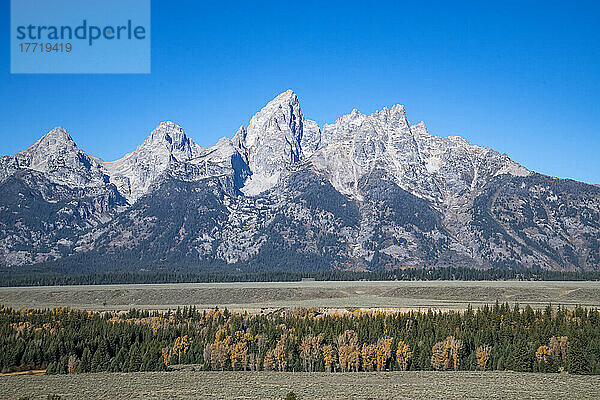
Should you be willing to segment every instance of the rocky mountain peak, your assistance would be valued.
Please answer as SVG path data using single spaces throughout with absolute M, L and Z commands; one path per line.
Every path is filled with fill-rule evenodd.
M 413 133 L 416 137 L 428 135 L 429 133 L 424 122 L 422 121 L 410 127 L 410 128 Z
M 166 172 L 176 172 L 181 173 L 181 164 L 196 158 L 203 151 L 202 147 L 193 142 L 185 133 L 181 126 L 170 121 L 164 121 L 158 125 L 135 151 L 127 154 L 121 159 L 111 162 L 104 163 L 105 168 L 108 172 L 111 182 L 115 184 L 121 193 L 130 201 L 136 201 L 139 197 L 148 192 L 154 183 Z
M 292 104 L 298 104 L 298 98 L 296 93 L 293 90 L 289 89 L 281 93 L 268 103 L 264 108 L 270 108 L 280 106 L 284 106 Z
M 248 126 L 245 144 L 249 149 L 260 144 L 262 137 L 271 134 L 278 135 L 280 131 L 283 135 L 291 133 L 294 136 L 299 135 L 302 116 L 297 95 L 292 90 L 287 90 L 272 100 L 255 115 L 252 118 Z
M 190 160 L 197 154 L 199 146 L 195 144 L 192 140 L 188 138 L 181 126 L 170 121 L 163 121 L 158 125 L 144 141 L 141 146 L 147 150 L 172 155 L 180 161 Z
M 105 184 L 107 179 L 102 170 L 101 163 L 94 158 L 87 156 L 84 151 L 79 148 L 66 130 L 62 126 L 53 129 L 39 139 L 30 147 L 14 155 L 0 158 L 0 182 L 18 170 L 26 169 L 44 173 L 51 182 L 71 187 L 97 186 Z
M 151 137 L 169 140 L 173 140 L 178 142 L 182 142 L 188 139 L 181 126 L 171 121 L 162 121 L 150 134 Z
M 404 105 L 396 104 L 391 107 L 391 108 L 387 106 L 384 107 L 380 110 L 374 113 L 375 114 L 385 117 L 389 118 L 391 116 L 406 117 Z
M 245 142 L 246 131 L 245 127 L 242 125 L 241 125 L 236 132 L 232 140 L 235 143 Z
M 49 151 L 54 153 L 63 152 L 77 152 L 79 149 L 74 141 L 64 127 L 56 127 L 44 135 L 29 148 L 21 152 L 21 154 L 33 154 L 37 152 L 42 152 L 44 153 Z
M 44 135 L 39 141 L 53 141 L 65 143 L 66 142 L 75 143 L 64 127 L 56 127 Z
M 243 125 L 238 128 L 238 130 L 232 139 L 232 144 L 237 150 L 240 154 L 246 165 L 248 161 L 247 158 L 247 149 L 245 145 L 245 141 L 247 132 Z
M 301 142 L 303 130 L 303 117 L 297 95 L 293 91 L 289 90 L 282 93 L 264 107 L 250 120 L 243 142 L 240 142 L 240 147 L 244 149 L 248 165 L 253 174 L 244 190 L 248 194 L 257 194 L 275 185 L 279 178 L 280 173 L 290 165 L 301 160 Z
M 357 109 L 355 108 L 350 112 L 352 113 L 344 115 L 337 120 L 336 123 L 343 121 L 350 121 L 359 122 L 363 120 L 366 116 Z

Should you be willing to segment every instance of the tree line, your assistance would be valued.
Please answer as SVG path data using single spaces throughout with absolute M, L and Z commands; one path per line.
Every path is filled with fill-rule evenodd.
M 302 308 L 255 315 L 232 313 L 227 310 L 198 310 L 191 306 L 167 312 L 131 310 L 127 312 L 92 312 L 59 308 L 45 310 L 1 308 L 0 313 L 0 367 L 3 372 L 43 369 L 49 374 L 63 374 L 107 371 L 120 372 L 169 370 L 175 364 L 193 364 L 205 370 L 246 370 L 351 372 L 401 370 L 506 370 L 536 372 L 565 372 L 581 374 L 600 374 L 600 313 L 594 309 L 578 308 L 570 310 L 561 307 L 538 310 L 505 304 L 495 304 L 465 311 L 357 312 L 331 313 Z
M 350 281 L 369 280 L 374 281 L 397 280 L 461 280 L 468 281 L 491 280 L 514 280 L 529 281 L 533 280 L 552 281 L 600 281 L 600 271 L 555 271 L 528 269 L 517 270 L 509 269 L 479 269 L 462 267 L 432 268 L 400 268 L 389 271 L 367 271 L 363 272 L 334 270 L 321 270 L 304 272 L 290 271 L 217 271 L 213 270 L 203 271 L 196 271 L 192 269 L 137 271 L 116 271 L 100 273 L 53 273 L 25 267 L 4 270 L 0 286 L 39 286 L 72 285 L 129 284 L 190 283 L 247 282 L 272 282 L 276 281 L 289 282 L 311 279 L 322 281 Z

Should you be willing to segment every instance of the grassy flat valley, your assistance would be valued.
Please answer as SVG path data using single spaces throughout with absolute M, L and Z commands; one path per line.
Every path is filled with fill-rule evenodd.
M 408 309 L 430 308 L 437 309 L 464 309 L 470 304 L 475 307 L 480 305 L 501 302 L 517 303 L 538 308 L 544 307 L 550 303 L 554 305 L 600 307 L 600 282 L 552 281 L 356 281 L 331 282 L 312 281 L 308 282 L 219 283 L 147 284 L 80 286 L 0 287 L 0 304 L 16 308 L 26 307 L 41 308 L 65 306 L 93 310 L 125 310 L 133 307 L 147 309 L 164 309 L 187 305 L 194 305 L 201 308 L 223 307 L 254 312 L 270 308 L 309 307 L 332 308 L 373 308 Z
M 440 372 L 426 371 L 366 373 L 325 373 L 226 372 L 186 371 L 169 372 L 123 373 L 104 373 L 69 375 L 35 376 L 10 376 L 0 377 L 0 391 L 3 399 L 18 399 L 27 395 L 30 399 L 46 399 L 48 394 L 57 394 L 64 400 L 87 399 L 125 399 L 129 400 L 156 399 L 248 399 L 283 399 L 288 391 L 294 391 L 300 400 L 341 399 L 515 399 L 591 399 L 600 397 L 600 376 L 591 376 L 498 372 Z

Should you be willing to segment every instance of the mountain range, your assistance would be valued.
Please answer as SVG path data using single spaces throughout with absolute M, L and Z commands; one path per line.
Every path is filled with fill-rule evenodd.
M 0 265 L 12 268 L 35 265 L 67 268 L 72 271 L 94 271 L 116 269 L 149 269 L 168 266 L 207 268 L 310 270 L 333 268 L 348 270 L 372 270 L 402 267 L 453 266 L 484 268 L 538 268 L 556 270 L 600 270 L 600 186 L 549 177 L 532 171 L 490 148 L 473 145 L 458 136 L 443 137 L 430 134 L 423 122 L 411 125 L 401 104 L 366 115 L 356 110 L 323 127 L 303 116 L 297 95 L 289 89 L 271 101 L 231 138 L 222 138 L 212 147 L 200 147 L 187 136 L 181 126 L 169 121 L 160 123 L 134 151 L 111 163 L 86 154 L 62 127 L 55 128 L 26 150 L 0 158 Z

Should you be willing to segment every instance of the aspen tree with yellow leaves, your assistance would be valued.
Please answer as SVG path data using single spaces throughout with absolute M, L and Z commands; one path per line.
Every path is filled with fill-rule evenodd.
M 280 373 L 286 371 L 288 362 L 287 363 L 286 350 L 287 334 L 282 334 L 280 338 L 276 344 L 273 353 L 274 361 L 277 368 Z
M 348 372 L 353 370 L 358 372 L 360 364 L 360 353 L 357 333 L 353 330 L 346 330 L 343 334 L 339 335 L 337 340 L 338 344 L 338 353 L 341 372 Z
M 392 351 L 391 347 L 392 345 L 393 339 L 389 337 L 379 338 L 376 347 L 376 363 L 377 371 L 382 371 L 386 369 L 387 363 L 389 359 L 390 359 L 392 355 Z
M 178 357 L 178 363 L 181 363 L 181 356 L 185 354 L 189 349 L 191 341 L 186 334 L 182 337 L 177 337 L 174 343 L 172 350 L 173 354 L 176 354 Z
M 463 346 L 462 340 L 458 340 L 453 336 L 449 336 L 444 341 L 438 342 L 433 346 L 432 351 L 431 364 L 434 369 L 439 370 L 448 370 L 451 364 L 455 371 L 459 369 L 460 363 L 460 352 Z
M 406 371 L 408 368 L 408 363 L 412 355 L 412 353 L 409 346 L 400 339 L 397 346 L 396 356 L 397 362 L 401 371 Z
M 481 345 L 476 348 L 476 353 L 475 351 L 477 365 L 478 367 L 481 371 L 485 371 L 488 362 L 490 357 L 491 352 L 491 348 L 490 346 L 486 344 L 487 345 Z
M 364 371 L 374 371 L 376 364 L 376 352 L 377 350 L 375 345 L 368 345 L 365 343 L 363 343 L 361 351 L 362 363 L 362 367 Z
M 334 349 L 332 345 L 327 345 L 323 346 L 323 354 L 325 370 L 328 372 L 333 372 L 336 361 L 336 354 Z
M 538 362 L 539 363 L 543 363 L 541 362 L 547 363 L 552 353 L 549 347 L 545 345 L 541 345 L 543 346 L 539 346 L 537 350 L 535 355 Z

